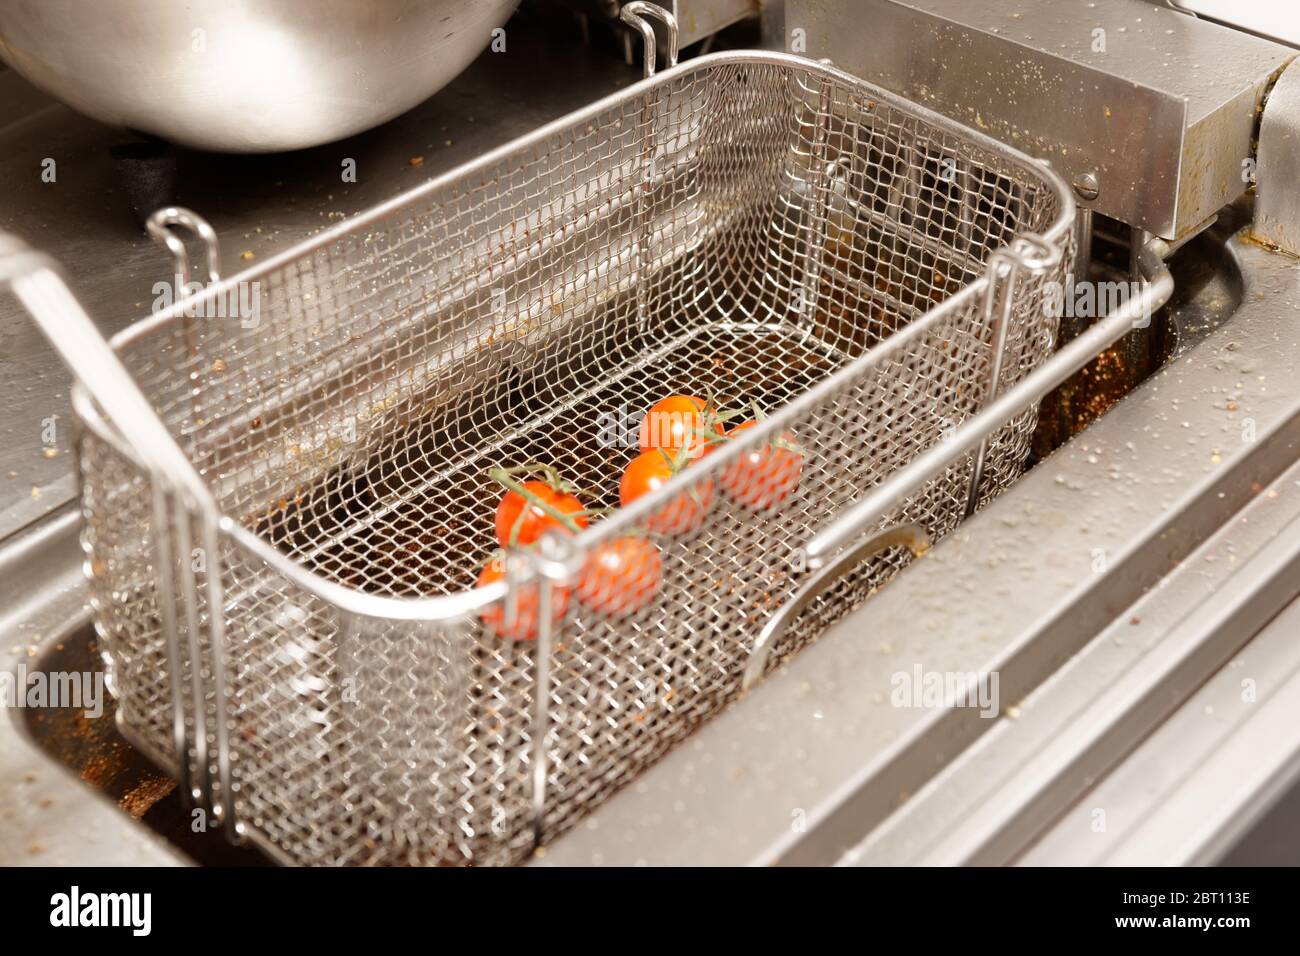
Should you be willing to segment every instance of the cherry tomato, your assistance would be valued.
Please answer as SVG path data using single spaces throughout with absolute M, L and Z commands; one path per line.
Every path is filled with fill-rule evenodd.
M 713 505 L 714 487 L 712 480 L 694 482 L 647 519 L 646 524 L 651 530 L 666 534 L 682 534 L 698 528 Z M 662 449 L 652 449 L 639 455 L 631 461 L 623 473 L 620 483 L 620 501 L 625 507 L 639 498 L 664 486 L 680 470 L 672 454 Z
M 502 638 L 518 641 L 530 641 L 536 639 L 540 610 L 539 585 L 535 580 L 520 587 L 516 600 L 516 613 L 514 621 L 508 624 L 506 610 L 507 598 L 503 598 L 483 608 L 480 612 L 480 620 Z M 503 579 L 505 575 L 504 561 L 498 557 L 488 562 L 479 575 L 477 586 L 481 587 Z M 554 591 L 552 605 L 552 618 L 557 622 L 562 619 L 568 608 L 571 592 L 569 588 L 557 587 Z
M 725 491 L 734 501 L 755 510 L 767 509 L 787 499 L 797 488 L 801 478 L 804 458 L 791 433 L 785 432 L 775 442 L 752 449 L 743 454 L 724 470 L 720 480 Z M 728 437 L 735 437 L 758 423 L 751 421 L 736 426 L 728 433 Z
M 673 395 L 656 402 L 643 418 L 639 431 L 639 448 L 643 452 L 659 448 L 672 453 L 689 444 L 691 448 L 690 457 L 695 458 L 707 452 L 710 446 L 710 437 L 722 435 L 722 428 L 714 419 L 715 411 L 698 398 L 681 395 Z
M 564 523 L 533 502 L 514 491 L 508 491 L 501 500 L 496 510 L 495 529 L 498 542 L 502 547 L 525 546 L 533 543 L 545 533 L 553 529 L 571 533 Z M 557 513 L 569 517 L 580 529 L 588 526 L 588 520 L 583 505 L 575 496 L 556 489 L 546 482 L 538 480 L 530 480 L 522 483 L 522 487 L 531 494 L 536 501 L 543 503 Z
M 653 543 L 643 537 L 621 537 L 606 542 L 596 547 L 585 563 L 576 586 L 577 598 L 587 607 L 612 617 L 625 617 L 645 607 L 659 590 L 662 580 L 662 562 L 659 550 Z

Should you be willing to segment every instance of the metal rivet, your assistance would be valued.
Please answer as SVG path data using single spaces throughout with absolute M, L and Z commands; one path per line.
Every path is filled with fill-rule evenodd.
M 1081 174 L 1074 179 L 1073 186 L 1079 198 L 1088 201 L 1096 199 L 1099 194 L 1099 182 L 1095 173 L 1088 172 Z

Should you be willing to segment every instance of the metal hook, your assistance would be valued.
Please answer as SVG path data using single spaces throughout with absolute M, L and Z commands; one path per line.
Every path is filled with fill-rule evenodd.
M 218 237 L 214 229 L 203 217 L 185 207 L 169 206 L 155 211 L 146 222 L 146 229 L 149 235 L 172 254 L 177 275 L 181 277 L 181 281 L 188 284 L 191 277 L 191 265 L 187 249 L 183 240 L 172 227 L 184 227 L 204 242 L 209 283 L 220 281 L 220 258 Z
M 649 78 L 656 72 L 657 42 L 652 25 L 644 17 L 660 20 L 666 26 L 668 33 L 668 65 L 673 68 L 678 62 L 678 28 L 676 19 L 668 10 L 655 4 L 639 0 L 634 0 L 622 8 L 620 17 L 627 24 L 640 32 L 644 45 L 644 77 Z

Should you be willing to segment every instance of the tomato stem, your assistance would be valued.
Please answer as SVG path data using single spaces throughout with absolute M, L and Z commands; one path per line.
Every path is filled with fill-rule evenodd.
M 522 473 L 535 474 L 541 471 L 556 475 L 554 469 L 547 465 L 527 465 L 510 468 L 495 467 L 488 470 L 488 475 L 504 487 L 522 497 L 530 505 L 537 508 L 576 534 L 582 532 L 582 528 L 571 515 L 559 511 L 535 495 L 522 484 L 514 480 L 511 473 Z M 509 541 L 511 547 L 517 546 L 517 537 L 528 511 L 528 507 L 524 507 L 512 526 Z M 586 514 L 585 505 L 582 514 Z
M 557 490 L 576 495 L 581 493 L 572 484 L 564 479 L 554 467 L 545 463 L 532 462 L 521 465 L 492 469 L 507 475 L 539 475 L 549 484 Z

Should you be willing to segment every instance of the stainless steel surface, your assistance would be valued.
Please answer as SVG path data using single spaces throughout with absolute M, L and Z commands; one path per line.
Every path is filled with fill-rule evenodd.
M 1240 196 L 1249 185 L 1242 172 L 1251 157 L 1257 110 L 1269 81 L 1296 54 L 1296 50 L 1137 0 L 1027 0 L 1011 5 L 998 0 L 788 0 L 786 26 L 806 30 L 809 56 L 832 58 L 836 65 L 1048 160 L 1071 182 L 1089 173 L 1097 176 L 1098 194 L 1086 207 L 1173 240 Z
M 6 0 L 0 4 L 0 57 L 27 79 L 79 111 L 102 122 L 149 133 L 195 148 L 232 152 L 269 152 L 304 148 L 344 138 L 389 120 L 428 98 L 462 71 L 484 48 L 513 11 L 518 0 L 314 0 L 309 10 L 294 2 L 223 3 L 218 0 L 198 0 L 182 5 L 161 0 L 41 0 Z
M 485 53 L 451 85 L 408 114 L 364 136 L 312 150 L 277 157 L 216 157 L 182 152 L 178 160 L 178 199 L 206 206 L 231 267 L 264 260 L 337 222 L 636 79 L 637 73 L 616 59 L 589 53 L 566 35 L 546 35 L 531 22 L 512 33 L 506 54 Z M 71 267 L 72 290 L 105 333 L 116 332 L 147 309 L 159 294 L 155 283 L 170 278 L 171 263 L 133 221 L 108 152 L 117 134 L 53 102 L 8 70 L 0 72 L 0 176 L 11 185 L 0 208 L 0 226 Z M 0 424 L 0 540 L 76 497 L 68 372 L 14 299 L 0 295 L 0 404 L 7 412 Z M 48 158 L 58 164 L 55 182 L 41 182 L 43 163 Z M 342 182 L 343 162 L 356 162 L 357 182 Z M 557 57 L 565 63 L 564 71 L 551 70 Z M 542 85 L 531 80 L 544 73 L 549 79 Z
M 991 730 L 850 855 L 861 865 L 906 861 L 934 865 L 997 865 L 1011 862 L 1080 797 L 1088 802 L 1087 813 L 1067 812 L 1068 828 L 1077 828 L 1090 815 L 1076 850 L 1120 854 L 1130 862 L 1157 865 L 1189 861 L 1168 859 L 1161 841 L 1129 840 L 1123 832 L 1135 794 L 1120 802 L 1111 788 L 1095 801 L 1082 795 L 1126 754 L 1168 721 L 1175 710 L 1300 592 L 1300 467 L 1292 467 L 1258 492 L 1233 519 L 1199 545 L 1161 580 L 1160 585 L 1117 614 L 1112 622 L 1036 690 L 1016 702 L 1016 717 Z M 1201 805 L 1203 825 L 1222 811 L 1220 790 L 1190 787 L 1177 798 L 1184 805 Z M 1233 745 L 1232 759 L 1250 759 L 1244 738 Z M 1124 771 L 1116 785 L 1132 793 L 1133 771 Z M 1246 775 L 1236 774 L 1233 785 L 1255 794 Z M 1296 425 L 1291 425 L 1290 454 L 1300 449 Z M 1148 787 L 1159 788 L 1157 775 L 1142 775 Z M 1271 675 L 1256 676 L 1267 693 Z M 1194 749 L 1186 740 L 1182 756 L 1191 759 Z M 1084 862 L 1063 853 L 1059 863 Z M 1090 841 L 1085 836 L 1093 827 L 1103 827 Z M 1255 772 L 1275 772 L 1261 761 Z M 1195 842 L 1194 827 L 1183 835 Z
M 1230 850 L 1269 813 L 1277 800 L 1300 779 L 1300 660 L 1300 602 L 1293 602 L 1247 643 L 1166 721 L 1054 823 L 1017 862 L 1024 865 L 1204 865 L 1222 862 Z M 1292 472 L 1291 481 L 1272 490 L 1293 505 L 1300 496 L 1300 474 Z M 1278 834 L 1294 854 L 1296 839 Z
M 712 36 L 720 30 L 747 17 L 756 15 L 764 4 L 764 0 L 666 0 L 663 4 L 675 18 L 681 32 L 681 46 L 688 46 Z
M 169 846 L 149 835 L 111 803 L 81 783 L 39 749 L 24 729 L 27 711 L 0 707 L 0 863 L 7 865 L 133 865 L 172 866 L 183 862 Z M 88 616 L 77 538 L 79 515 L 68 509 L 46 522 L 8 540 L 0 551 L 0 670 L 16 683 L 21 668 L 36 669 L 45 651 L 84 623 Z
M 1234 0 L 1166 0 L 1168 6 L 1178 9 L 1191 16 L 1202 17 L 1227 26 L 1300 47 L 1300 10 L 1289 0 L 1255 0 L 1245 3 Z M 1156 4 L 1162 0 L 1147 0 Z
M 1035 719 L 1018 706 L 1058 669 L 1143 596 L 1295 463 L 1300 406 L 1293 384 L 1300 373 L 1300 345 L 1293 333 L 1300 281 L 1294 262 L 1237 237 L 1211 259 L 1240 272 L 1245 295 L 1236 313 L 943 541 L 842 622 L 549 849 L 542 865 L 832 863 L 917 798 L 932 780 L 988 732 Z M 896 675 L 911 675 L 918 665 L 925 674 L 1000 674 L 999 720 L 984 720 L 973 708 L 890 706 Z M 943 800 L 930 800 L 939 831 L 957 822 L 979 794 L 954 786 Z M 1211 564 L 1187 563 L 1186 584 L 1195 587 L 1200 568 L 1233 575 L 1246 556 L 1229 552 Z M 1275 525 L 1256 528 L 1257 541 L 1277 540 Z M 1212 298 L 1228 282 L 1203 283 Z M 1193 255 L 1208 236 L 1183 251 Z
M 148 400 L 66 286 L 53 260 L 30 249 L 22 240 L 0 232 L 0 291 L 12 291 L 93 400 L 111 411 L 112 422 L 155 476 L 162 475 L 195 498 L 210 498 L 210 492 L 184 452 L 164 426 Z
M 1282 452 L 1269 436 L 1293 396 L 1286 387 L 1296 370 L 1269 354 L 1287 341 L 1288 320 L 1299 291 L 1290 262 L 1247 243 L 1224 251 L 1200 248 L 1208 236 L 1186 251 L 1211 263 L 1241 263 L 1249 290 L 1243 339 L 1230 322 L 1208 353 L 1193 353 L 1191 365 L 1174 364 L 1148 388 L 1117 409 L 1114 427 L 1101 422 L 1014 487 L 783 670 L 689 740 L 547 850 L 545 863 L 737 863 L 751 859 L 747 851 L 814 819 L 819 794 L 831 795 L 843 778 L 871 773 L 871 760 L 924 711 L 890 708 L 888 676 L 921 663 L 926 670 L 977 669 L 1005 636 L 1040 615 L 1081 583 L 1095 582 L 1094 599 L 1061 610 L 1059 629 L 1045 634 L 1038 646 L 1047 655 L 1060 640 L 1070 649 L 1074 636 L 1098 632 L 1114 616 L 1127 623 L 1125 593 L 1139 596 L 1152 577 L 1127 583 L 1133 567 L 1115 560 L 1128 540 L 1145 539 L 1151 566 L 1177 565 L 1182 544 L 1209 535 L 1252 497 L 1267 502 L 1269 471 L 1253 456 L 1230 456 L 1217 465 L 1210 460 L 1218 447 L 1235 448 L 1246 419 L 1255 423 L 1263 446 Z M 91 803 L 90 796 L 19 738 L 38 786 L 0 787 L 0 820 L 28 812 L 46 824 L 31 831 L 34 843 L 48 848 L 47 835 L 65 826 L 73 836 L 102 825 L 74 814 L 59 816 L 65 795 Z M 129 860 L 149 835 L 101 800 L 102 820 L 119 819 L 111 840 L 61 839 L 59 854 L 30 853 L 16 830 L 4 862 Z M 73 526 L 61 562 L 22 561 L 36 573 L 23 594 L 40 595 L 63 568 L 74 610 L 84 602 Z M 1172 546 L 1162 545 L 1166 513 L 1184 488 L 1213 474 L 1220 478 L 1177 523 Z M 1172 270 L 1213 300 L 1183 305 L 1213 312 L 1238 279 L 1207 282 L 1178 260 Z M 1201 597 L 1198 571 L 1231 572 L 1245 556 L 1232 541 L 1216 560 L 1186 562 L 1186 583 Z M 930 771 L 959 757 L 961 747 L 945 739 L 909 753 L 917 771 Z M 53 642 L 71 639 L 58 626 L 25 628 L 24 656 L 39 661 Z M 1039 716 L 1003 684 L 1003 709 L 1018 703 L 1016 726 L 1030 726 Z M 0 752 L 14 753 L 13 721 L 0 719 Z M 870 822 L 851 815 L 841 823 L 849 845 Z M 920 787 L 895 779 L 892 797 L 901 801 Z M 0 779 L 21 781 L 24 775 L 0 760 Z M 1093 571 L 1095 548 L 1108 555 L 1108 573 Z M 815 669 L 805 667 L 822 656 L 828 642 L 839 645 Z M 958 597 L 948 603 L 932 598 L 946 589 Z M 1180 598 L 1172 593 L 1167 607 L 1176 612 Z M 35 799 L 45 809 L 12 804 Z M 1270 525 L 1246 524 L 1267 535 Z
M 1293 353 L 1285 319 L 1300 303 L 1291 263 L 1239 238 L 1217 259 L 1214 246 L 1230 229 L 1200 236 L 1174 263 L 1177 356 L 1162 376 L 976 517 L 826 636 L 841 646 L 822 657 L 824 643 L 801 656 L 725 714 L 546 849 L 549 862 L 828 862 L 856 843 L 846 861 L 1009 860 L 1029 845 L 1020 862 L 1213 863 L 1246 827 L 1256 826 L 1294 774 L 1294 610 L 1280 614 L 1190 697 L 1188 691 L 1287 595 L 1286 559 L 1300 487 L 1281 470 L 1296 457 Z M 0 861 L 35 863 L 177 861 L 173 853 L 48 762 L 66 759 L 41 715 L 28 711 L 0 718 L 0 828 L 18 822 L 0 846 Z M 74 516 L 65 514 L 0 546 L 0 635 L 22 635 L 13 661 L 45 669 L 88 658 L 97 644 L 86 636 Z M 975 669 L 1019 627 L 1032 635 L 1005 676 L 998 720 L 978 723 L 934 711 L 886 708 L 893 678 L 911 667 Z M 1247 333 L 1265 344 L 1242 356 L 1239 341 L 1215 331 L 1244 298 Z M 46 411 L 52 386 L 16 377 L 17 409 Z M 1232 427 L 1215 432 L 1216 411 L 1226 414 L 1248 452 L 1221 454 Z M 1255 703 L 1242 700 L 1243 667 L 1259 686 Z M 142 285 L 168 273 L 161 256 L 137 280 Z M 59 468 L 68 458 L 43 459 L 36 441 L 34 464 Z M 532 695 L 542 722 L 551 714 L 546 695 Z M 769 625 L 798 616 L 788 605 L 767 619 Z M 946 591 L 956 598 L 943 609 L 926 597 Z M 354 659 L 338 655 L 345 676 L 358 676 Z M 367 717 L 385 718 L 366 694 Z M 855 690 L 863 721 L 846 699 Z M 534 776 L 551 769 L 534 757 Z M 916 734 L 915 716 L 933 718 Z M 464 117 L 449 135 L 461 142 Z
M 530 850 L 534 822 L 551 839 L 734 696 L 759 623 L 798 587 L 789 552 L 857 495 L 857 482 L 941 444 L 948 423 L 977 415 L 996 345 L 1006 345 L 1005 388 L 1045 357 L 1056 329 L 1043 304 L 1047 284 L 1065 274 L 1074 210 L 1066 187 L 1042 165 L 836 71 L 777 54 L 716 54 L 667 71 L 395 200 L 133 327 L 114 344 L 220 501 L 220 525 L 185 502 L 167 522 L 167 489 L 149 481 L 136 450 L 80 395 L 85 542 L 97 623 L 123 702 L 118 715 L 143 749 L 165 760 L 180 727 L 199 795 L 228 826 L 295 862 L 507 862 Z M 528 578 L 466 591 L 490 551 L 494 487 L 483 468 L 548 458 L 581 486 L 612 489 L 623 459 L 591 426 L 603 415 L 686 389 L 779 410 L 660 490 L 574 537 L 575 567 L 601 546 L 657 528 L 664 580 L 650 605 L 611 621 L 559 597 L 544 569 L 537 643 L 509 642 L 466 616 L 526 600 L 540 585 Z M 728 481 L 739 456 L 773 443 L 796 434 L 803 466 L 798 488 L 762 514 L 719 502 L 698 530 L 668 529 L 685 495 L 700 503 Z M 973 469 L 961 456 L 890 520 L 920 520 L 936 538 L 960 519 Z M 791 653 L 891 574 L 901 561 L 879 558 L 811 608 L 782 650 Z M 982 265 L 992 253 L 1033 232 L 1043 235 L 1020 269 L 1004 275 L 1010 322 L 1004 343 L 992 338 Z M 1032 411 L 994 422 L 985 498 L 1017 475 L 1033 422 Z M 185 322 L 185 315 L 250 282 L 261 288 L 261 323 Z M 552 634 L 548 600 L 569 611 Z M 206 566 L 186 569 L 195 544 Z
M 1255 235 L 1294 255 L 1300 256 L 1300 65 L 1293 62 L 1283 73 L 1272 89 L 1260 121 L 1258 159 L 1255 171 L 1257 197 L 1255 223 Z

